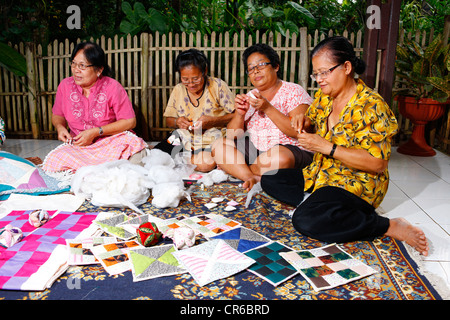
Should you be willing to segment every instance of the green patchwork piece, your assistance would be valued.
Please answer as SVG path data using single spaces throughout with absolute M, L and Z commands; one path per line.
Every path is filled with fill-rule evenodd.
M 348 280 L 354 278 L 358 277 L 361 275 L 357 273 L 350 269 L 345 269 L 343 270 L 337 271 L 338 274 L 344 278 Z

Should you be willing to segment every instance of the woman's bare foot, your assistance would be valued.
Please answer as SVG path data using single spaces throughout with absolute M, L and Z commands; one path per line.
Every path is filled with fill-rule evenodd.
M 256 184 L 260 181 L 260 177 L 256 176 L 254 176 L 246 180 L 244 180 L 243 187 L 247 192 L 251 190 L 255 184 Z
M 397 240 L 404 241 L 411 246 L 417 250 L 421 255 L 427 256 L 429 249 L 427 240 L 425 235 L 423 231 L 419 228 L 414 226 L 407 221 L 403 218 L 395 218 L 390 220 L 390 225 L 385 235 L 393 238 Z

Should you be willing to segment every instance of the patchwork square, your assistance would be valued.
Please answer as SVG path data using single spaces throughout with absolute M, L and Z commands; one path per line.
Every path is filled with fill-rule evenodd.
M 282 252 L 289 252 L 291 249 L 277 242 L 273 242 L 247 252 L 244 254 L 255 260 L 255 264 L 248 268 L 249 271 L 259 276 L 273 285 L 276 286 L 285 281 L 298 274 L 297 270 L 284 259 L 280 254 Z
M 158 277 L 167 276 L 185 273 L 188 271 L 181 266 L 177 259 L 172 255 L 176 251 L 173 245 L 163 245 L 154 247 L 131 249 L 129 253 L 132 268 L 133 280 L 135 282 L 151 279 Z
M 115 237 L 93 237 L 79 240 L 75 239 L 70 239 L 66 240 L 67 247 L 68 251 L 68 257 L 67 261 L 69 265 L 85 265 L 98 264 L 100 263 L 95 257 L 91 250 L 94 246 L 103 244 L 112 243 L 117 241 Z
M 128 254 L 130 249 L 136 247 L 140 246 L 138 242 L 134 241 L 123 241 L 125 242 L 120 242 L 98 245 L 91 248 L 91 250 L 95 257 L 102 265 L 105 269 L 110 275 L 114 275 L 122 273 L 126 271 L 131 270 L 131 264 L 129 260 Z
M 140 215 L 136 217 L 132 218 L 127 217 L 126 221 L 120 222 L 116 225 L 118 228 L 122 228 L 127 232 L 133 235 L 134 236 L 136 236 L 136 231 L 142 223 L 152 222 L 156 223 L 161 221 L 163 220 L 152 215 L 147 214 L 145 215 Z M 129 239 L 131 238 L 126 238 Z
M 105 232 L 122 240 L 128 240 L 136 236 L 136 233 L 133 233 L 123 228 L 122 224 L 127 223 L 129 219 L 127 215 L 123 214 L 117 214 L 105 219 L 97 220 L 94 223 L 100 227 Z
M 333 288 L 374 274 L 377 271 L 356 259 L 344 251 L 336 244 L 331 244 L 323 247 L 310 250 L 303 250 L 284 253 L 280 253 L 295 269 L 299 271 L 312 286 L 317 291 Z M 308 261 L 319 261 L 324 265 L 311 265 Z
M 52 218 L 45 224 L 38 228 L 32 227 L 28 222 L 28 215 L 32 210 L 26 211 L 15 211 L 0 220 L 0 225 L 11 223 L 12 225 L 21 226 L 24 232 L 24 237 L 21 241 L 6 249 L 0 247 L 0 289 L 11 290 L 21 290 L 24 288 L 36 290 L 44 290 L 55 274 L 57 272 L 65 271 L 67 258 L 66 239 L 74 239 L 91 226 L 92 222 L 97 216 L 97 212 L 90 213 L 80 212 L 65 212 L 61 211 L 53 214 L 50 213 Z M 46 264 L 51 257 L 52 259 L 52 266 Z M 37 272 L 39 272 L 39 277 L 33 276 Z M 69 231 L 75 226 L 77 226 L 74 231 Z
M 233 220 L 228 218 L 221 215 L 213 214 L 207 214 L 198 216 L 190 217 L 180 221 L 183 225 L 189 227 L 194 230 L 197 234 L 201 234 L 207 238 L 211 238 L 226 231 L 230 230 L 241 225 L 239 222 Z
M 0 150 L 0 201 L 8 199 L 12 193 L 16 193 L 32 195 L 40 195 L 62 193 L 70 190 L 70 186 L 60 187 L 58 180 L 48 175 L 39 167 L 27 160 L 11 153 Z
M 219 279 L 226 278 L 244 270 L 254 263 L 254 260 L 239 252 L 231 247 L 224 241 L 220 239 L 205 242 L 199 245 L 186 249 L 174 252 L 173 254 L 180 263 L 192 276 L 200 287 Z

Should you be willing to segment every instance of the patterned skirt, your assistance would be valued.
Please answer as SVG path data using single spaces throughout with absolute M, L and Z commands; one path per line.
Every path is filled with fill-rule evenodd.
M 77 146 L 65 143 L 59 146 L 50 152 L 45 159 L 42 166 L 43 170 L 47 172 L 51 172 L 70 171 L 74 172 L 78 169 L 85 166 L 96 165 L 115 160 L 128 159 L 133 155 L 148 147 L 147 143 L 142 139 L 130 132 L 123 132 L 118 134 L 106 137 L 95 142 L 88 146 Z

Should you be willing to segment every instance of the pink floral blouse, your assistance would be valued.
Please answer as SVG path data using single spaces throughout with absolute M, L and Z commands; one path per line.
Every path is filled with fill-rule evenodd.
M 289 144 L 299 146 L 298 141 L 284 134 L 264 113 L 257 111 L 251 106 L 245 115 L 246 129 L 250 136 L 252 142 L 259 151 L 266 151 L 278 144 Z M 281 112 L 286 115 L 297 107 L 302 104 L 310 105 L 313 101 L 309 94 L 298 84 L 283 81 L 282 85 L 270 103 Z M 253 89 L 251 92 L 257 91 L 257 89 Z
M 73 77 L 67 77 L 59 84 L 54 105 L 52 110 L 55 115 L 63 116 L 68 123 L 72 135 L 75 136 L 82 131 L 95 127 L 99 127 L 122 119 L 130 119 L 136 117 L 130 100 L 125 90 L 119 82 L 109 77 L 103 77 L 99 78 L 90 90 L 89 99 L 82 94 L 82 88 L 74 82 Z

